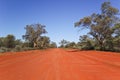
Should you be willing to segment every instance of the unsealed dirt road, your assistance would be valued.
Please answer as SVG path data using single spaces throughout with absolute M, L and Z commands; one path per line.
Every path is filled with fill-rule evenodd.
M 93 51 L 82 51 L 72 50 L 54 49 L 50 49 L 46 50 L 40 50 L 21 52 L 14 53 L 10 53 L 3 55 L 0 56 L 0 80 L 120 80 L 120 54 L 118 53 L 105 52 Z

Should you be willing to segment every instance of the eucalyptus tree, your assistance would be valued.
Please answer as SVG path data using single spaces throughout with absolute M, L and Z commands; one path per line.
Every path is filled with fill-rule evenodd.
M 105 45 L 107 41 L 112 39 L 112 35 L 114 34 L 114 30 L 116 30 L 112 28 L 119 22 L 118 14 L 119 16 L 119 10 L 116 8 L 112 6 L 110 2 L 104 2 L 101 6 L 101 13 L 93 13 L 92 15 L 88 16 L 85 17 L 81 19 L 77 22 L 75 23 L 75 27 L 81 27 L 85 29 L 89 29 L 90 31 L 87 33 L 89 34 L 97 41 L 98 45 L 102 51 L 103 50 L 105 49 Z
M 26 28 L 26 31 L 25 35 L 22 36 L 23 38 L 24 39 L 28 42 L 32 44 L 32 46 L 37 47 L 38 43 L 37 45 L 38 42 L 37 42 L 41 37 L 41 35 L 47 33 L 46 28 L 45 30 L 45 25 L 37 24 L 33 24 L 29 25 L 26 25 L 25 30 Z

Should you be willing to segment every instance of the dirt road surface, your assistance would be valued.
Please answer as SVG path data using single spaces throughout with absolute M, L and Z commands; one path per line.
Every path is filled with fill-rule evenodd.
M 1 55 L 0 58 L 0 80 L 120 80 L 120 54 L 118 53 L 107 52 L 93 51 L 81 51 L 73 50 L 55 49 L 49 49 L 47 50 L 38 50 L 21 52 L 13 53 L 6 53 L 5 55 Z

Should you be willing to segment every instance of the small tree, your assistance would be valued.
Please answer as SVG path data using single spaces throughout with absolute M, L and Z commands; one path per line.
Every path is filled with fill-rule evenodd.
M 61 48 L 65 48 L 65 44 L 66 46 L 69 42 L 68 41 L 63 39 L 63 40 L 60 41 L 62 42 L 59 42 Z
M 15 46 L 15 36 L 10 34 L 6 36 L 8 37 L 5 38 L 5 46 L 8 48 L 14 48 Z
M 42 48 L 49 48 L 50 42 L 50 41 L 49 37 L 45 36 L 41 36 L 41 37 L 37 42 L 38 46 L 37 44 L 37 47 Z
M 57 44 L 55 42 L 51 42 L 50 44 L 50 48 L 57 48 Z
M 64 46 L 67 48 L 76 48 L 76 46 L 77 46 L 75 42 L 70 42 Z

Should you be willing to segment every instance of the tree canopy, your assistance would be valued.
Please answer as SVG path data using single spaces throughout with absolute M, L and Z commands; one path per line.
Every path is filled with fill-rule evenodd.
M 83 27 L 85 30 L 86 28 L 90 30 L 88 33 L 90 35 L 94 38 L 95 38 L 97 42 L 99 47 L 100 47 L 101 50 L 104 50 L 105 48 L 105 44 L 108 42 L 110 42 L 110 43 L 106 44 L 109 46 L 109 44 L 111 44 L 111 42 L 110 40 L 112 40 L 113 34 L 118 31 L 114 28 L 117 23 L 119 23 L 120 20 L 118 16 L 119 15 L 119 11 L 118 9 L 113 7 L 110 2 L 104 2 L 101 6 L 101 13 L 93 13 L 92 15 L 88 16 L 85 17 L 81 19 L 77 22 L 75 23 L 75 27 Z
M 47 32 L 45 28 L 45 25 L 37 24 L 32 24 L 30 25 L 26 25 L 25 30 L 26 28 L 26 32 L 24 36 L 23 34 L 23 39 L 24 39 L 29 42 L 35 47 L 38 45 L 37 42 L 40 38 L 42 34 L 48 33 Z

